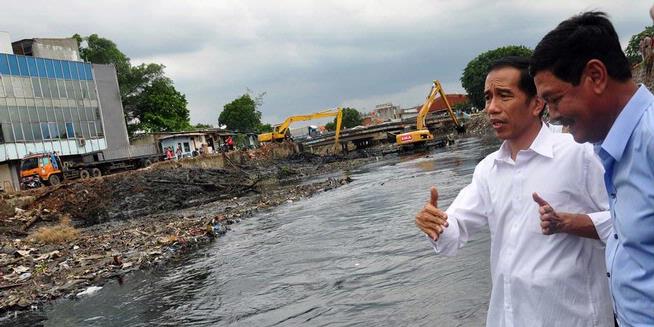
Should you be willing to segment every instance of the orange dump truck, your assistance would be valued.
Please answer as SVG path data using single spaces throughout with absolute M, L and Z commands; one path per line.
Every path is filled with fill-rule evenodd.
M 119 170 L 126 170 L 149 166 L 153 162 L 158 161 L 163 158 L 161 154 L 134 157 L 120 159 L 89 162 L 83 162 L 63 161 L 57 153 L 39 153 L 28 155 L 22 159 L 20 169 L 21 189 L 35 188 L 44 185 L 57 185 L 65 180 L 84 179 L 106 175 Z

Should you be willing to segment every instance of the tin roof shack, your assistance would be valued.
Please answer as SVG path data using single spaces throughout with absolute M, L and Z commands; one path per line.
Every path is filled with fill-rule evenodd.
M 242 133 L 224 129 L 212 128 L 213 129 L 198 130 L 203 133 L 207 136 L 207 142 L 209 146 L 216 150 L 220 149 L 220 146 L 225 144 L 228 137 L 231 136 L 234 142 L 236 148 L 254 148 L 259 146 L 258 137 L 257 139 L 258 133 Z
M 200 151 L 201 148 L 207 144 L 207 137 L 205 133 L 201 132 L 160 132 L 156 133 L 142 134 L 135 137 L 131 140 L 132 145 L 142 146 L 155 144 L 161 153 L 165 153 L 165 148 L 171 147 L 176 154 L 179 147 L 181 150 L 181 157 L 187 157 L 192 156 L 194 150 Z

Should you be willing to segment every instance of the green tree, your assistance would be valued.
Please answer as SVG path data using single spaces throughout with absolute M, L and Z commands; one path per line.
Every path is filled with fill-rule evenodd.
M 462 86 L 467 91 L 471 104 L 479 109 L 483 109 L 485 106 L 484 94 L 483 93 L 486 76 L 492 63 L 498 59 L 507 56 L 531 56 L 533 51 L 525 46 L 516 46 L 512 45 L 499 48 L 482 53 L 468 63 L 464 70 L 461 80 Z
M 351 128 L 360 125 L 362 120 L 360 113 L 356 109 L 347 107 L 342 109 L 343 111 L 342 116 L 342 125 L 346 128 Z
M 73 37 L 77 40 L 80 50 L 80 57 L 89 62 L 99 64 L 113 64 L 116 68 L 117 76 L 128 132 L 131 136 L 138 131 L 178 131 L 190 128 L 189 113 L 185 96 L 176 90 L 171 79 L 164 74 L 165 65 L 153 63 L 146 63 L 136 66 L 131 65 L 130 58 L 120 51 L 113 41 L 100 37 L 96 33 L 84 38 L 76 33 Z
M 263 133 L 268 132 L 272 132 L 273 130 L 273 128 L 271 124 L 260 124 L 260 126 L 258 128 L 258 132 Z
M 83 37 L 78 34 L 76 34 L 72 37 L 77 40 L 81 58 L 88 62 L 100 64 L 114 64 L 116 68 L 119 78 L 127 75 L 131 67 L 130 60 L 127 56 L 118 49 L 116 44 L 111 40 L 99 37 L 97 34 L 92 34 L 87 37 Z
M 225 105 L 223 111 L 219 114 L 219 118 L 218 120 L 220 125 L 226 125 L 227 129 L 240 131 L 244 132 L 255 131 L 261 126 L 261 112 L 257 110 L 257 101 L 251 97 L 249 93 L 247 93 Z
M 177 91 L 169 80 L 165 79 L 159 79 L 154 81 L 143 89 L 138 98 L 138 102 L 136 106 L 138 109 L 136 118 L 140 121 L 136 126 L 141 130 L 148 132 L 168 132 L 186 130 L 191 128 L 189 121 L 189 113 L 187 109 L 187 101 L 184 95 Z
M 469 100 L 464 102 L 458 103 L 453 106 L 452 108 L 455 113 L 461 112 L 470 113 L 472 110 L 472 106 Z
M 347 107 L 342 109 L 342 116 L 341 129 L 354 127 L 360 125 L 362 121 L 361 114 L 356 109 Z M 336 128 L 336 118 L 334 118 L 333 122 L 328 122 L 330 123 L 325 124 L 325 128 L 330 131 L 334 131 Z
M 648 26 L 641 32 L 632 36 L 625 51 L 626 56 L 631 64 L 635 64 L 641 62 L 642 60 L 639 47 L 640 47 L 640 41 L 646 36 L 654 37 L 654 26 Z
M 201 130 L 210 129 L 214 128 L 213 125 L 209 124 L 198 123 L 194 125 L 193 124 L 192 129 L 197 130 Z

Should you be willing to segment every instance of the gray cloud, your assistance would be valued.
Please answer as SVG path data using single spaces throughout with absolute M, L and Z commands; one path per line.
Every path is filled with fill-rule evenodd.
M 188 96 L 192 121 L 214 123 L 222 106 L 245 92 L 247 87 L 256 92 L 267 91 L 262 109 L 264 120 L 273 124 L 292 114 L 312 112 L 342 104 L 369 110 L 379 103 L 392 101 L 406 107 L 421 104 L 432 79 L 440 79 L 449 92 L 462 92 L 459 79 L 467 62 L 483 51 L 510 44 L 534 47 L 541 37 L 563 19 L 584 10 L 599 9 L 609 12 L 624 45 L 630 37 L 652 23 L 647 12 L 651 3 L 645 1 L 631 2 L 627 5 L 611 1 L 550 1 L 546 2 L 465 0 L 461 1 L 273 1 L 114 1 L 105 3 L 79 0 L 75 1 L 26 1 L 5 3 L 2 8 L 13 15 L 3 18 L 4 28 L 16 39 L 34 37 L 54 37 L 96 33 L 112 40 L 135 62 L 156 62 L 165 64 L 178 89 Z

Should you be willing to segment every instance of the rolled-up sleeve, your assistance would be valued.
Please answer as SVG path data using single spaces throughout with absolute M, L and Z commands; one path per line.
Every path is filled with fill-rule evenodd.
M 597 233 L 600 239 L 604 244 L 612 232 L 612 224 L 610 211 L 602 211 L 588 214 L 594 225 Z

